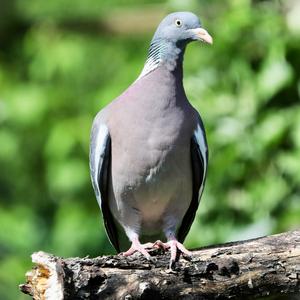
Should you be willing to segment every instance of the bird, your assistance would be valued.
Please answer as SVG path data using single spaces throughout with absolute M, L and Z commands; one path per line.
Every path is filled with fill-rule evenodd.
M 175 12 L 166 16 L 159 24 L 151 41 L 145 64 L 138 78 L 119 96 L 98 112 L 92 124 L 89 155 L 91 180 L 97 200 L 102 212 L 105 228 L 110 241 L 118 253 L 129 256 L 138 251 L 146 258 L 150 260 L 149 248 L 162 248 L 170 251 L 170 266 L 174 265 L 178 252 L 190 257 L 192 253 L 183 244 L 193 222 L 205 184 L 208 164 L 208 148 L 204 124 L 198 112 L 188 101 L 183 84 L 183 60 L 186 47 L 189 42 L 196 41 L 212 44 L 214 39 L 202 26 L 199 18 L 193 12 Z

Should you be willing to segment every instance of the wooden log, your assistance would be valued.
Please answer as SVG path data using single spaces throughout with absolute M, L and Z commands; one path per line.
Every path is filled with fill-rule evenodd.
M 179 259 L 174 270 L 169 270 L 169 253 L 163 253 L 159 250 L 150 251 L 154 261 L 148 261 L 138 253 L 126 258 L 120 255 L 91 258 L 62 258 L 42 252 L 33 253 L 32 261 L 37 265 L 26 274 L 27 280 L 26 284 L 20 285 L 20 290 L 30 295 L 36 300 L 70 300 L 89 299 L 93 300 L 104 299 L 242 299 L 251 299 L 268 296 L 278 296 L 289 295 L 290 300 L 293 294 L 294 299 L 300 299 L 300 230 L 244 241 L 230 243 L 194 250 L 192 259 L 188 260 L 183 257 Z

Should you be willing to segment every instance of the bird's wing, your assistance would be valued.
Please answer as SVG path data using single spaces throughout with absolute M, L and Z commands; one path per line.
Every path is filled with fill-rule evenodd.
M 120 252 L 117 231 L 116 225 L 112 214 L 109 207 L 108 200 L 108 191 L 109 181 L 111 169 L 111 140 L 108 129 L 104 122 L 97 116 L 92 128 L 90 150 L 90 165 L 91 177 L 93 186 L 99 206 L 101 207 L 105 227 L 109 238 L 111 242 L 117 251 Z
M 182 222 L 179 228 L 177 233 L 177 237 L 180 242 L 183 242 L 185 238 L 189 231 L 195 217 L 203 190 L 205 182 L 207 168 L 208 158 L 208 151 L 205 133 L 203 125 L 200 118 L 197 128 L 192 137 L 190 151 L 191 149 L 191 155 L 192 177 L 193 182 L 192 187 L 192 199 L 189 207 L 186 213 L 183 218 Z

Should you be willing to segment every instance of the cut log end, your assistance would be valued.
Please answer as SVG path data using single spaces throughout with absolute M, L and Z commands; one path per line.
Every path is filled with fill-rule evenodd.
M 169 258 L 169 253 L 162 253 L 157 249 L 150 254 L 156 256 L 156 260 L 148 263 L 139 253 L 127 258 L 121 256 L 103 256 L 92 259 L 88 258 L 60 258 L 40 251 L 32 255 L 32 260 L 36 265 L 32 270 L 26 273 L 26 284 L 19 285 L 22 293 L 29 294 L 34 300 L 104 299 L 241 299 L 250 299 L 272 295 L 295 295 L 300 298 L 300 230 L 246 241 L 225 244 L 193 251 L 193 258 L 190 262 L 181 257 L 174 270 L 168 270 Z
M 22 292 L 31 296 L 35 299 L 54 300 L 63 300 L 64 296 L 63 285 L 64 287 L 63 278 L 63 269 L 61 265 L 61 258 L 55 257 L 53 255 L 40 251 L 32 254 L 32 262 L 36 264 L 34 268 L 26 273 L 26 284 L 21 284 L 19 287 Z

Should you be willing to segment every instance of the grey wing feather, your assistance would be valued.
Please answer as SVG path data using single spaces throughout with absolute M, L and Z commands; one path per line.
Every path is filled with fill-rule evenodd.
M 92 129 L 90 151 L 90 165 L 91 177 L 93 186 L 99 206 L 101 207 L 105 227 L 109 238 L 111 242 L 117 251 L 120 252 L 118 237 L 116 226 L 114 219 L 109 207 L 108 200 L 108 188 L 111 169 L 111 140 L 107 126 L 97 118 L 96 118 Z
M 177 237 L 179 242 L 183 242 L 185 238 L 189 231 L 195 217 L 200 201 L 200 200 L 204 187 L 206 176 L 208 157 L 207 143 L 206 140 L 204 128 L 201 119 L 199 125 L 191 140 L 191 148 L 190 146 L 191 154 L 192 178 L 193 178 L 192 191 L 192 199 L 189 207 L 186 213 L 183 218 L 182 222 L 179 228 L 177 233 Z

